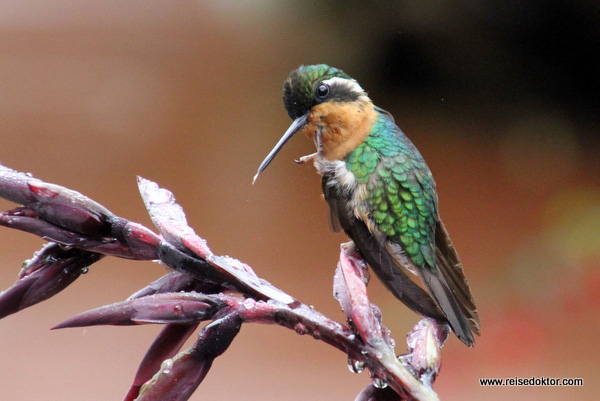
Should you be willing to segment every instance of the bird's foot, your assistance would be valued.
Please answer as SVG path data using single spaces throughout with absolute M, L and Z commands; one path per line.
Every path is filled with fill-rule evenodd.
M 315 153 L 308 155 L 303 156 L 296 160 L 294 161 L 298 164 L 304 164 L 307 162 L 314 160 L 318 153 L 316 151 Z

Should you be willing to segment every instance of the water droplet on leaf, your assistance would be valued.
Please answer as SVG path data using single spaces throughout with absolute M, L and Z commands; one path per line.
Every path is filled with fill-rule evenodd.
M 302 323 L 297 323 L 294 327 L 294 329 L 298 334 L 303 335 L 307 333 L 307 331 L 306 326 Z
M 163 374 L 169 374 L 171 370 L 173 363 L 172 359 L 167 359 L 163 361 L 161 365 L 161 370 Z
M 372 378 L 372 382 L 375 388 L 383 389 L 387 387 L 388 385 L 386 382 L 378 378 Z
M 348 367 L 351 372 L 356 373 L 360 373 L 364 370 L 365 364 L 363 361 L 352 359 L 354 358 L 349 357 L 348 360 Z

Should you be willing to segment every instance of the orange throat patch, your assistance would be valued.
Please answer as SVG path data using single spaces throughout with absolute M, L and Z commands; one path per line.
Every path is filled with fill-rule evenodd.
M 328 102 L 317 105 L 312 108 L 306 125 L 301 131 L 307 136 L 317 143 L 315 136 L 321 128 L 321 149 L 317 149 L 325 159 L 331 161 L 344 159 L 348 154 L 359 146 L 366 138 L 370 132 L 377 118 L 377 114 L 371 101 L 360 101 L 342 103 Z

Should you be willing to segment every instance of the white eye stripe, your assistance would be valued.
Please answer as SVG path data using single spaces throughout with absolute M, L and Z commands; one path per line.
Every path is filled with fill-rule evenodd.
M 340 86 L 345 88 L 349 93 L 364 94 L 364 91 L 357 81 L 353 79 L 347 79 L 338 77 L 334 77 L 322 82 L 330 87 L 335 86 Z

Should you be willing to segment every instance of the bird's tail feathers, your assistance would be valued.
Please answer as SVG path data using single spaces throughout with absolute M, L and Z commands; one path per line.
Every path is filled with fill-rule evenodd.
M 421 271 L 423 281 L 441 308 L 445 315 L 449 324 L 456 335 L 460 340 L 468 346 L 472 346 L 474 342 L 473 331 L 471 326 L 460 303 L 456 299 L 445 278 L 439 270 L 434 271 L 426 268 Z
M 456 300 L 463 314 L 467 320 L 470 328 L 473 333 L 479 335 L 480 320 L 477 312 L 475 303 L 467 280 L 464 274 L 462 264 L 443 222 L 437 221 L 435 236 L 436 246 L 436 267 L 445 280 L 446 285 L 452 290 L 452 294 Z

